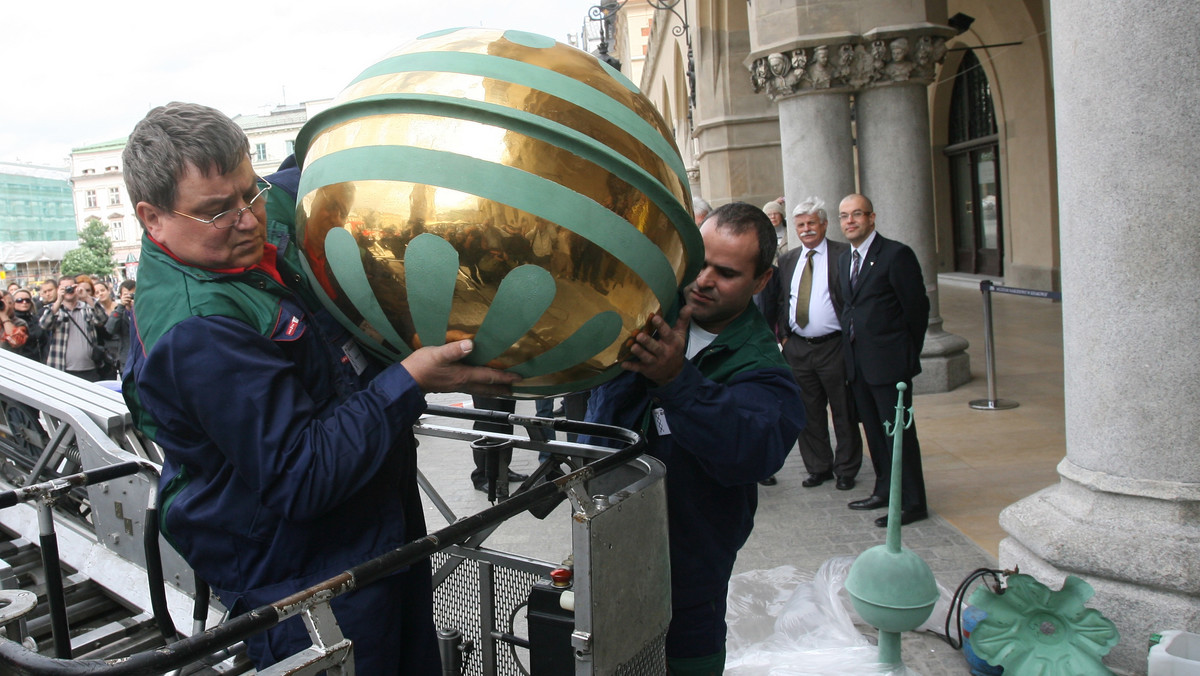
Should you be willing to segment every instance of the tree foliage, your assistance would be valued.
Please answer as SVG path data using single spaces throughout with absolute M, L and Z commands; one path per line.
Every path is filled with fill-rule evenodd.
M 80 247 L 70 250 L 65 253 L 61 262 L 61 274 L 71 276 L 82 274 L 104 278 L 111 277 L 115 266 L 112 242 L 108 235 L 108 227 L 97 217 L 88 218 L 87 224 L 80 234 Z

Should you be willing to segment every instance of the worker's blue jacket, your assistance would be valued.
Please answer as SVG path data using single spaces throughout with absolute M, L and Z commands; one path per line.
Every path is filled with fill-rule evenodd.
M 161 525 L 164 535 L 235 614 L 275 601 L 424 535 L 425 527 L 416 481 L 415 443 L 411 428 L 425 408 L 423 392 L 399 363 L 382 370 L 355 349 L 348 333 L 323 311 L 311 312 L 299 296 L 301 273 L 269 243 L 261 264 L 239 271 L 211 271 L 184 264 L 147 236 L 143 237 L 130 360 L 123 378 L 123 391 L 137 426 L 164 449 L 165 459 L 160 486 Z M 432 635 L 428 567 L 414 577 L 419 589 L 415 604 L 391 591 L 356 592 L 335 601 L 334 608 L 344 633 L 354 640 L 359 673 L 398 673 L 395 655 L 382 656 L 370 646 L 373 640 L 400 645 L 399 632 Z M 303 624 L 289 621 L 287 631 L 250 644 L 251 655 L 261 667 L 307 643 Z
M 587 420 L 646 431 L 650 454 L 665 463 L 673 608 L 686 608 L 724 595 L 737 553 L 750 535 L 757 504 L 757 482 L 779 471 L 806 421 L 799 390 L 760 312 L 752 304 L 717 336 L 716 340 L 685 364 L 681 373 L 661 388 L 637 373 L 627 372 L 591 392 Z M 650 412 L 662 408 L 670 434 L 659 432 Z M 599 443 L 597 439 L 585 438 L 584 442 Z

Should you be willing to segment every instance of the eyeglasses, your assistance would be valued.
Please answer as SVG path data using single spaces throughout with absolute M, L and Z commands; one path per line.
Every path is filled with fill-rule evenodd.
M 189 218 L 202 223 L 211 225 L 218 230 L 230 228 L 240 222 L 244 213 L 249 210 L 265 208 L 264 196 L 273 186 L 263 178 L 256 179 L 267 185 L 255 195 L 244 208 L 228 210 L 217 215 L 210 219 L 203 219 L 172 209 L 173 213 Z
M 854 219 L 860 219 L 864 216 L 870 213 L 862 210 L 856 210 L 849 213 L 840 213 L 838 218 L 842 221 L 850 220 L 853 216 Z
M 33 301 L 29 298 L 14 298 L 14 303 L 16 304 L 20 303 L 21 304 L 25 304 L 30 303 Z

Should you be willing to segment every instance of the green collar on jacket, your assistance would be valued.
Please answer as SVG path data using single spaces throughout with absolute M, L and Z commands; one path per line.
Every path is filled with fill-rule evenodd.
M 263 272 L 254 270 L 233 274 L 221 273 L 189 266 L 174 259 L 144 234 L 138 273 L 139 290 L 136 312 L 137 329 L 146 353 L 150 352 L 158 340 L 177 324 L 191 317 L 223 316 L 243 321 L 263 335 L 269 335 L 278 320 L 280 299 L 290 292 Z
M 786 363 L 765 320 L 756 306 L 752 303 L 718 334 L 714 341 L 697 355 L 693 360 L 703 375 L 716 382 L 725 382 L 740 372 L 768 368 L 788 368 Z

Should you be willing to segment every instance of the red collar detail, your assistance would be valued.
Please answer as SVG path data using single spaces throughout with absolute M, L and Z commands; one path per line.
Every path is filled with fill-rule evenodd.
M 238 268 L 222 269 L 208 268 L 192 264 L 182 260 L 160 242 L 153 238 L 148 232 L 145 236 L 171 258 L 182 265 L 220 274 L 239 274 L 253 270 L 260 270 L 282 285 L 283 281 L 277 269 L 277 247 L 269 243 L 265 243 L 262 257 L 259 262 L 251 266 Z

